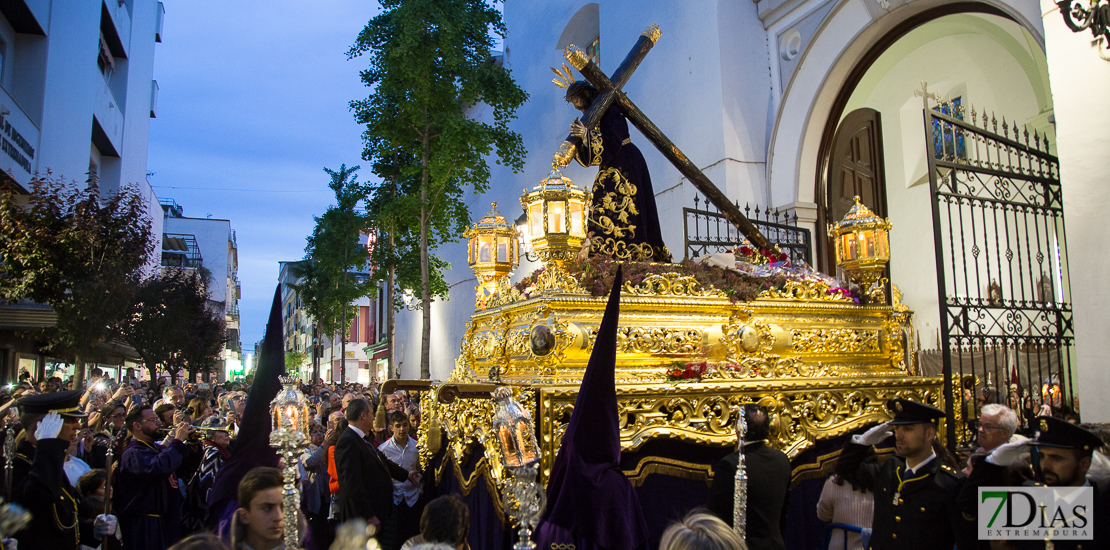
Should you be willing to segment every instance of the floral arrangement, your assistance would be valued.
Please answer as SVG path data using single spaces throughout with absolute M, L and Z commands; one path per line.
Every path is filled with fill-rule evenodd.
M 786 253 L 777 250 L 767 249 L 758 249 L 750 245 L 746 244 L 739 247 L 732 252 L 736 255 L 743 257 L 750 263 L 760 265 L 771 263 L 781 263 L 788 262 L 788 257 Z
M 707 362 L 700 362 L 698 363 L 689 363 L 684 365 L 680 363 L 676 363 L 673 368 L 667 370 L 666 374 L 668 381 L 677 382 L 688 381 L 692 380 L 699 381 L 709 372 L 709 366 Z

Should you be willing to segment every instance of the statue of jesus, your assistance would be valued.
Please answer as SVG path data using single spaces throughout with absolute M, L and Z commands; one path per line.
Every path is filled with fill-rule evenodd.
M 588 130 L 577 117 L 571 124 L 570 133 L 581 140 L 583 145 L 577 148 L 576 159 L 583 166 L 600 166 L 592 190 L 592 203 L 589 217 L 590 255 L 605 254 L 621 260 L 671 262 L 671 254 L 662 240 L 654 194 L 645 160 L 639 149 L 631 143 L 627 121 L 624 114 L 613 104 L 604 112 L 595 130 Z M 567 88 L 565 99 L 583 113 L 593 102 L 599 93 L 592 85 L 583 81 L 576 81 Z

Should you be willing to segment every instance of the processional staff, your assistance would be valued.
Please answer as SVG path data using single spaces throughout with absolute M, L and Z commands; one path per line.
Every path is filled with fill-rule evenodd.
M 734 481 L 734 492 L 733 523 L 734 529 L 742 538 L 746 539 L 747 484 L 747 476 L 743 449 L 746 430 L 746 424 L 745 407 L 740 406 L 737 422 L 738 444 L 738 461 Z

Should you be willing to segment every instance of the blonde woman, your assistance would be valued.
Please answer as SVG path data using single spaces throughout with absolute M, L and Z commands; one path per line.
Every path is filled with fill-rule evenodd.
M 714 515 L 703 510 L 694 510 L 681 520 L 669 526 L 663 534 L 658 547 L 659 550 L 747 550 L 748 546 L 740 536 L 724 522 Z

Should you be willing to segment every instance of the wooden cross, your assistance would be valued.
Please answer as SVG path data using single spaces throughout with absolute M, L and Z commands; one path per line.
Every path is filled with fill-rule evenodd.
M 689 160 L 644 113 L 630 101 L 621 89 L 661 35 L 658 25 L 651 25 L 641 35 L 632 49 L 610 78 L 601 71 L 585 52 L 573 45 L 566 47 L 564 56 L 600 93 L 582 115 L 581 122 L 589 129 L 594 129 L 609 106 L 615 104 L 632 124 L 709 200 L 754 245 L 763 250 L 778 250 L 742 213 L 737 206 L 724 195 L 700 169 Z M 553 163 L 560 167 L 565 167 L 575 155 L 575 149 L 581 145 L 581 140 L 569 134 L 554 157 Z
M 936 94 L 928 91 L 926 82 L 922 81 L 920 90 L 914 90 L 914 97 L 922 97 L 924 110 L 929 110 L 929 106 L 928 102 L 930 98 L 939 103 L 939 100 Z

